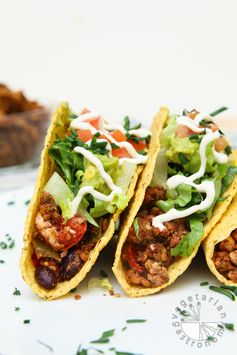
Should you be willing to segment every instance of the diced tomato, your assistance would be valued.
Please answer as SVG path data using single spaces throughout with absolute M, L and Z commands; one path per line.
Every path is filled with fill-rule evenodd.
M 99 116 L 95 117 L 92 119 L 85 120 L 85 122 L 89 122 L 92 126 L 98 130 L 100 129 L 101 122 L 101 118 L 102 117 Z M 86 114 L 90 112 L 91 111 L 86 108 L 84 108 L 80 113 L 80 115 Z
M 77 134 L 79 139 L 80 139 L 84 142 L 88 141 L 88 140 L 92 139 L 92 135 L 93 136 L 90 130 L 77 130 Z
M 80 113 L 80 115 L 85 114 L 91 112 L 86 108 L 84 108 Z
M 195 134 L 191 129 L 186 126 L 182 125 L 178 125 L 176 129 L 176 130 L 175 134 L 180 138 L 185 138 L 194 134 Z
M 123 148 L 113 149 L 112 150 L 112 155 L 119 158 L 131 158 L 130 154 L 129 153 L 126 148 L 125 148 L 121 147 Z
M 134 247 L 130 244 L 127 246 L 126 253 L 126 257 L 127 261 L 132 269 L 137 272 L 142 272 L 143 269 L 141 265 L 136 261 L 137 257 L 137 252 Z
M 39 259 L 38 259 L 36 254 L 34 250 L 31 257 L 33 265 L 36 267 L 40 265 Z
M 87 221 L 82 218 L 78 216 L 74 216 L 65 223 L 59 233 L 59 243 L 60 243 L 64 245 L 64 249 L 68 249 L 79 242 L 81 240 L 85 233 L 87 229 Z
M 209 126 L 212 131 L 215 132 L 219 129 L 217 125 L 215 123 L 211 123 L 210 126 Z
M 88 121 L 92 126 L 98 130 L 100 129 L 101 121 L 101 117 L 99 116 L 97 117 L 96 117 L 92 120 L 88 120 Z
M 120 130 L 116 130 L 112 132 L 110 132 L 110 136 L 116 140 L 118 142 L 122 142 L 127 140 L 127 138 Z
M 215 146 L 215 148 L 217 152 L 221 152 L 225 150 L 225 149 L 228 145 L 228 142 L 227 142 L 225 137 L 223 136 L 219 137 L 216 141 Z
M 137 143 L 131 140 L 129 140 L 129 144 L 130 142 L 131 144 L 135 149 L 137 152 L 140 151 L 142 151 L 146 149 L 147 145 L 145 141 L 140 141 Z

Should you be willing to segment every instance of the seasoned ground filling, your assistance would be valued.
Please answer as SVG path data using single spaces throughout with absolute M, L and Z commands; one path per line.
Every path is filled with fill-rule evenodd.
M 213 257 L 213 261 L 218 272 L 222 274 L 226 279 L 230 280 L 235 283 L 237 283 L 237 229 L 235 229 L 228 238 L 222 241 L 215 246 L 215 251 Z
M 35 221 L 35 225 L 36 229 L 33 241 L 33 248 L 32 261 L 35 267 L 35 278 L 38 284 L 46 289 L 51 289 L 55 288 L 58 282 L 69 280 L 77 274 L 89 257 L 90 252 L 94 247 L 98 240 L 100 234 L 98 228 L 91 225 L 82 217 L 77 215 L 65 222 L 61 214 L 60 208 L 56 204 L 52 196 L 48 192 L 43 192 L 40 201 L 38 212 Z M 101 232 L 103 233 L 107 228 L 107 219 L 103 219 L 103 223 L 101 223 Z
M 186 219 L 179 219 L 165 223 L 165 229 L 161 232 L 159 229 L 152 226 L 152 218 L 163 213 L 156 205 L 156 201 L 166 199 L 166 190 L 159 186 L 155 187 L 148 187 L 146 191 L 144 201 L 131 228 L 130 228 L 127 240 L 123 247 L 122 254 L 122 261 L 126 268 L 126 276 L 127 280 L 130 284 L 139 285 L 146 287 L 154 287 L 159 286 L 169 281 L 168 267 L 172 262 L 174 258 L 171 255 L 171 248 L 174 248 L 178 244 L 182 237 L 188 233 L 188 229 Z

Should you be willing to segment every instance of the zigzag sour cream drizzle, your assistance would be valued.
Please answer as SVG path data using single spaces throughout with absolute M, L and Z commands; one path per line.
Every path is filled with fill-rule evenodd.
M 164 223 L 175 219 L 182 218 L 189 216 L 194 213 L 208 209 L 213 203 L 215 198 L 215 185 L 213 181 L 204 181 L 198 185 L 194 181 L 202 177 L 205 173 L 207 161 L 206 150 L 208 145 L 212 142 L 218 139 L 221 135 L 219 131 L 214 132 L 209 128 L 203 128 L 199 126 L 201 120 L 205 118 L 211 119 L 208 114 L 203 114 L 199 113 L 194 120 L 189 117 L 185 116 L 179 116 L 176 123 L 187 127 L 195 133 L 205 133 L 200 144 L 199 153 L 201 162 L 199 170 L 194 174 L 188 177 L 180 175 L 175 175 L 167 180 L 167 185 L 168 189 L 174 189 L 181 184 L 185 184 L 193 186 L 195 188 L 200 192 L 206 194 L 206 198 L 199 204 L 191 207 L 184 210 L 180 211 L 172 207 L 168 212 L 153 218 L 152 223 L 153 226 L 160 229 L 161 231 L 165 229 Z M 229 159 L 226 154 L 217 152 L 213 146 L 213 152 L 216 160 L 219 164 L 223 164 L 227 163 Z
M 110 125 L 102 122 L 101 127 L 102 125 L 103 130 L 98 130 L 89 123 L 97 117 L 100 117 L 100 112 L 94 111 L 82 114 L 71 122 L 70 127 L 71 129 L 89 130 L 93 135 L 99 132 L 102 135 L 107 139 L 99 138 L 98 137 L 97 142 L 107 142 L 108 157 L 112 157 L 112 143 L 120 148 L 124 148 L 128 151 L 130 158 L 119 158 L 119 164 L 122 165 L 124 161 L 137 165 L 138 164 L 144 164 L 147 160 L 147 156 L 138 153 L 130 142 L 119 142 L 111 136 L 110 136 L 108 131 L 119 130 L 125 135 L 126 131 L 122 125 L 114 124 Z M 103 194 L 97 191 L 91 186 L 85 186 L 78 190 L 78 194 L 72 202 L 72 207 L 76 213 L 77 207 L 81 201 L 84 195 L 88 193 L 92 195 L 96 198 L 107 202 L 111 202 L 116 194 L 122 194 L 122 189 L 114 184 L 110 176 L 105 171 L 103 165 L 99 159 L 93 154 L 89 151 L 81 147 L 75 147 L 74 151 L 81 154 L 97 168 L 99 173 L 112 192 L 108 195 Z M 149 130 L 142 128 L 138 129 L 130 130 L 129 133 L 134 135 L 138 137 L 142 137 L 152 134 Z M 89 146 L 91 143 L 91 139 L 86 142 Z

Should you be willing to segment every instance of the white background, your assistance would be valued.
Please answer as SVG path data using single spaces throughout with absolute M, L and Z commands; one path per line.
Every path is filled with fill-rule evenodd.
M 55 103 L 67 99 L 75 109 L 86 106 L 99 109 L 112 120 L 121 118 L 128 112 L 147 123 L 161 105 L 168 105 L 172 111 L 194 107 L 206 111 L 211 111 L 223 105 L 230 106 L 230 115 L 235 118 L 237 107 L 236 93 L 237 89 L 237 40 L 237 4 L 235 0 L 164 1 L 62 0 L 0 0 L 0 80 L 17 89 L 23 88 L 29 96 Z M 55 355 L 75 355 L 77 347 L 81 341 L 86 347 L 87 341 L 98 338 L 102 331 L 113 328 L 121 329 L 128 318 L 148 318 L 147 324 L 129 326 L 129 332 L 117 334 L 111 346 L 115 345 L 119 350 L 130 351 L 147 355 L 167 355 L 175 353 L 190 354 L 222 354 L 227 351 L 233 351 L 236 335 L 226 331 L 222 340 L 206 349 L 191 348 L 180 341 L 171 325 L 172 311 L 181 299 L 196 292 L 205 292 L 210 296 L 217 296 L 199 286 L 200 281 L 208 279 L 216 283 L 208 271 L 203 259 L 197 259 L 193 266 L 174 285 L 161 294 L 147 299 L 131 300 L 124 296 L 120 299 L 102 295 L 103 291 L 87 294 L 86 281 L 79 290 L 82 296 L 81 301 L 75 301 L 71 295 L 65 299 L 49 303 L 38 300 L 20 278 L 18 265 L 25 212 L 24 200 L 30 197 L 32 189 L 17 193 L 3 194 L 0 198 L 2 220 L 0 224 L 0 239 L 4 238 L 4 234 L 10 232 L 16 240 L 16 249 L 9 251 L 0 251 L 0 258 L 6 259 L 6 264 L 0 266 L 0 353 L 7 355 L 38 355 L 51 354 L 48 350 L 37 343 L 37 338 L 53 346 Z M 230 321 L 237 323 L 236 304 L 220 296 Z M 11 295 L 15 286 L 21 289 L 22 295 L 18 298 Z M 17 204 L 9 209 L 6 201 L 16 198 Z M 22 325 L 22 319 L 32 319 L 31 325 Z M 112 266 L 112 255 L 107 261 L 107 270 Z M 19 313 L 14 312 L 14 305 L 22 307 Z M 209 317 L 216 317 L 210 308 Z M 106 248 L 104 256 L 110 252 Z M 117 290 L 118 286 L 111 276 Z M 98 273 L 98 266 L 93 273 Z
M 149 120 L 162 104 L 169 105 L 172 110 L 195 106 L 202 110 L 212 110 L 224 104 L 230 107 L 233 113 L 237 112 L 236 94 L 237 90 L 237 40 L 237 2 L 233 0 L 172 0 L 157 1 L 125 0 L 40 0 L 0 0 L 0 79 L 16 88 L 24 88 L 30 97 L 45 98 L 52 101 L 69 100 L 75 108 L 86 105 L 98 108 L 112 116 L 127 113 L 133 113 Z

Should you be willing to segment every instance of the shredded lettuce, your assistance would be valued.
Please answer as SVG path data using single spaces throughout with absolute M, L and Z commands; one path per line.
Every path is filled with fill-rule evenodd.
M 184 207 L 185 206 L 191 201 L 192 197 L 192 186 L 187 184 L 180 184 L 176 189 L 178 195 L 177 196 L 176 202 L 180 207 Z
M 76 174 L 78 170 L 82 171 L 84 170 L 83 165 L 83 157 L 77 153 L 72 150 L 77 146 L 84 146 L 84 143 L 80 140 L 79 140 L 75 131 L 72 131 L 71 134 L 63 139 L 57 139 L 52 145 L 49 150 L 49 155 L 53 158 L 60 170 L 62 175 L 66 182 L 68 186 L 73 192 L 75 194 L 78 190 L 80 182 L 77 177 Z
M 152 180 L 150 186 L 161 186 L 166 187 L 166 183 L 168 174 L 168 162 L 167 158 L 165 154 L 165 150 L 163 148 L 158 154 L 157 158 L 153 175 Z
M 226 191 L 233 181 L 237 173 L 237 167 L 233 166 L 229 166 L 228 170 L 227 170 L 226 174 L 223 178 L 222 180 L 222 184 L 221 195 Z
M 88 206 L 89 206 L 89 202 L 84 198 L 83 197 L 79 206 L 78 211 L 80 214 L 81 215 L 91 224 L 97 227 L 99 227 L 99 226 L 96 221 L 92 216 L 87 210 Z
M 44 188 L 44 191 L 50 193 L 53 197 L 56 203 L 56 204 L 60 206 L 62 212 L 62 216 L 66 219 L 70 218 L 72 217 L 71 212 L 71 200 L 72 202 L 74 196 L 73 193 L 63 179 L 58 173 L 54 172 L 53 174 L 47 183 Z
M 123 191 L 125 193 L 127 192 L 128 188 L 133 177 L 136 171 L 137 167 L 137 165 L 127 162 L 129 161 L 124 161 L 122 165 L 120 173 L 117 178 L 116 181 L 116 185 L 120 187 Z
M 167 212 L 172 208 L 174 207 L 174 201 L 167 199 L 169 200 L 160 200 L 156 202 L 156 206 L 162 210 L 162 211 L 166 213 Z
M 181 240 L 176 247 L 171 249 L 171 255 L 174 256 L 190 256 L 192 253 L 197 243 L 200 239 L 204 233 L 204 229 L 203 224 L 198 217 L 193 215 L 194 216 L 191 216 L 189 220 L 190 226 L 191 231 L 181 239 Z

